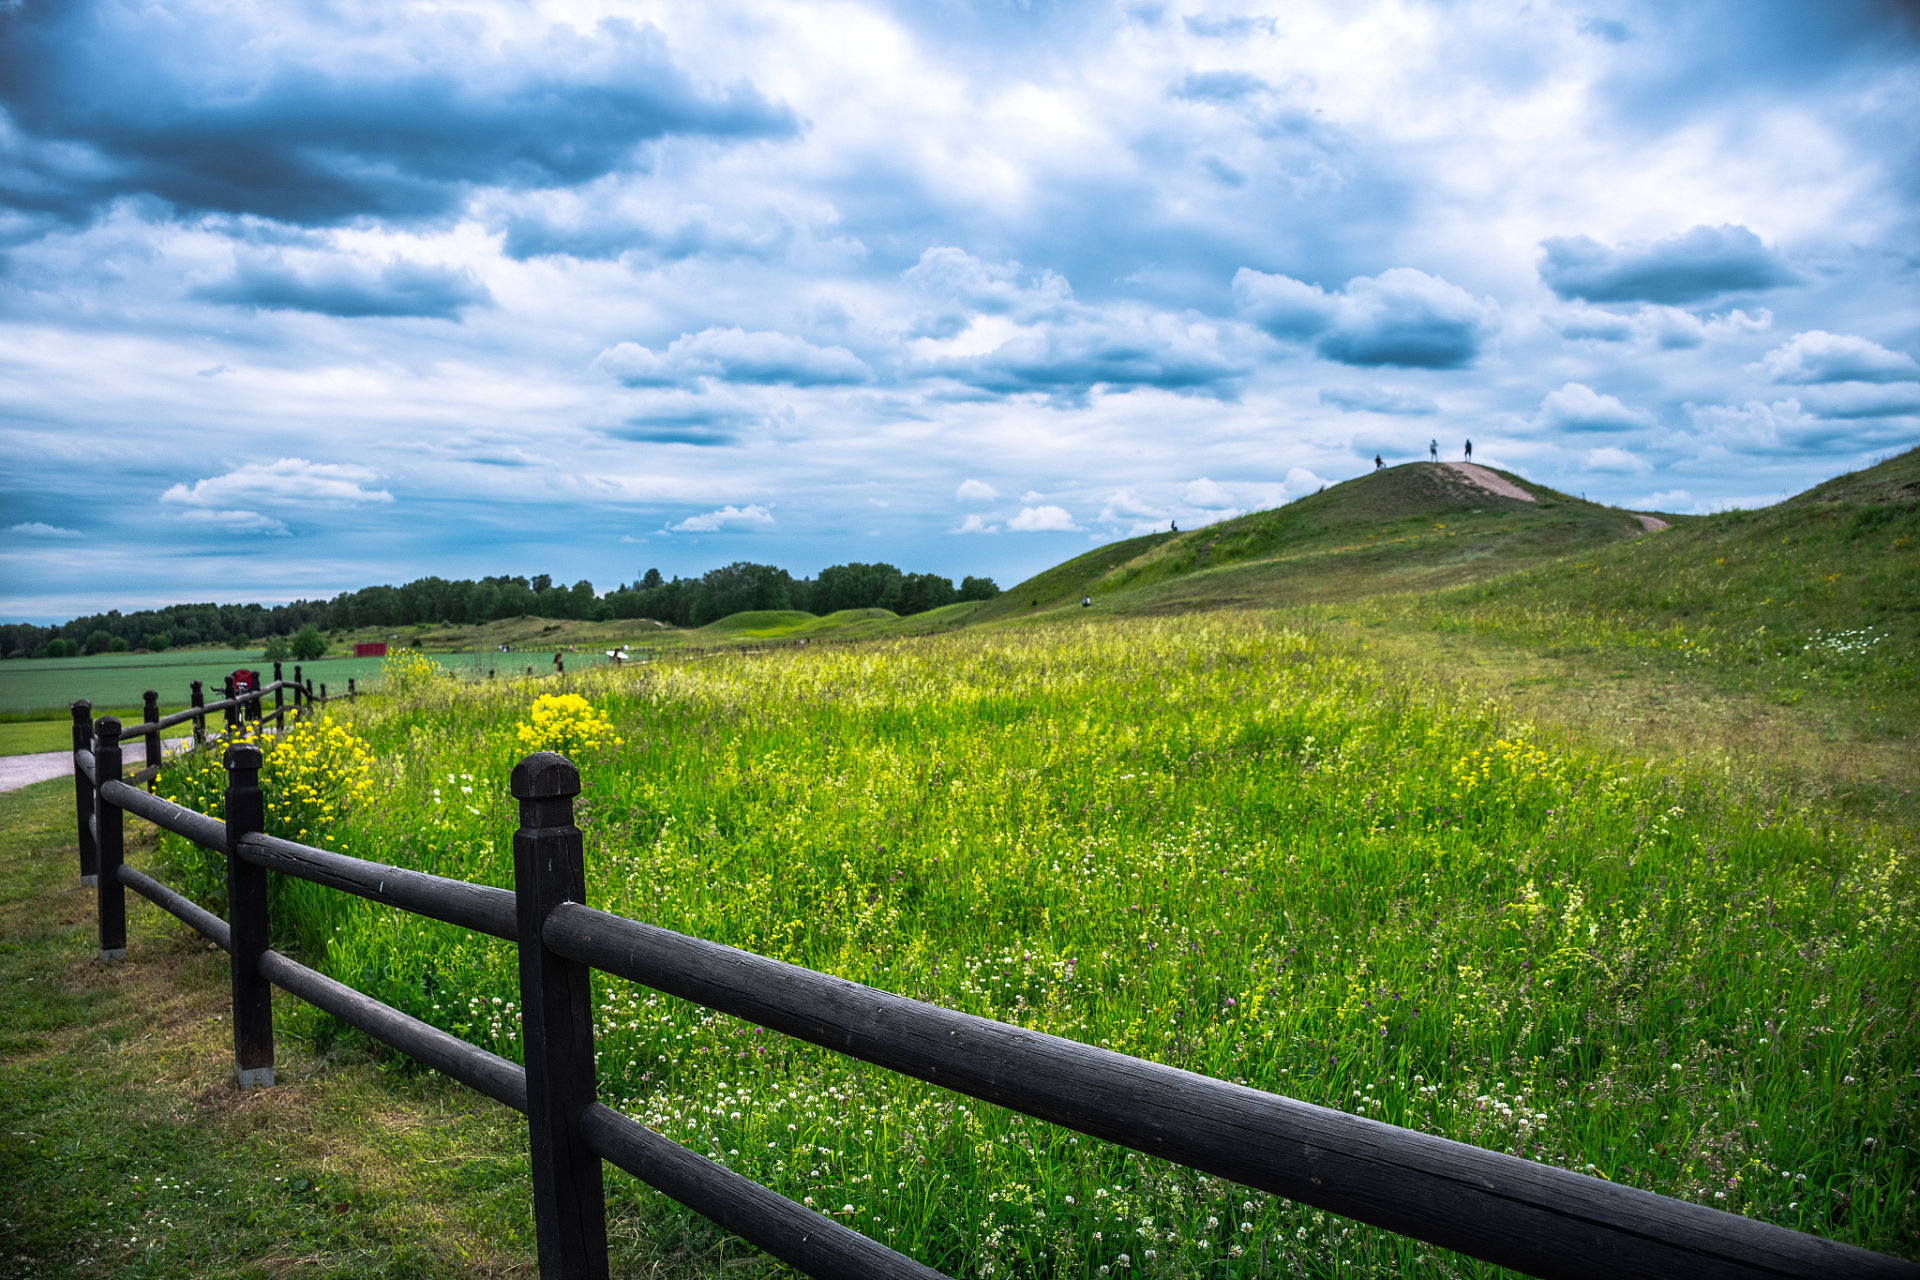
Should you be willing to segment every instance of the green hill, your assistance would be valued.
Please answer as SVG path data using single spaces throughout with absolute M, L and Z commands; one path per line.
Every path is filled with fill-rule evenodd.
M 1369 473 L 1273 510 L 1258 512 L 1189 532 L 1160 534 L 1109 544 L 1037 575 L 998 597 L 975 620 L 1023 617 L 1076 606 L 1089 597 L 1097 610 L 1135 613 L 1184 611 L 1196 608 L 1273 606 L 1359 598 L 1384 592 L 1433 589 L 1505 574 L 1561 555 L 1642 536 L 1647 528 L 1636 514 L 1592 503 L 1490 468 L 1477 469 L 1526 496 L 1514 497 L 1492 492 L 1447 464 L 1415 463 Z
M 1519 641 L 1690 652 L 1689 659 L 1728 668 L 1767 668 L 1779 675 L 1828 685 L 1860 681 L 1911 690 L 1918 684 L 1915 658 L 1920 652 L 1920 450 L 1912 450 L 1869 469 L 1835 478 L 1772 507 L 1700 517 L 1672 530 L 1592 549 L 1422 602 L 1433 619 Z

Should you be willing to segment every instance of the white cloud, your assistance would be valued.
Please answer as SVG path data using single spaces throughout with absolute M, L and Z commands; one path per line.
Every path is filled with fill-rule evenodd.
M 1191 506 L 1202 508 L 1216 509 L 1228 507 L 1233 504 L 1233 499 L 1226 489 L 1205 476 L 1190 483 L 1183 493 L 1184 500 Z
M 394 501 L 389 491 L 362 487 L 380 478 L 372 468 L 349 464 L 317 464 L 298 457 L 287 457 L 270 464 L 248 464 L 226 474 L 187 484 L 177 483 L 160 495 L 161 503 L 200 509 L 233 508 L 244 504 L 307 508 L 339 508 Z
M 192 508 L 176 513 L 172 518 L 182 524 L 208 527 L 231 533 L 257 533 L 266 536 L 290 536 L 290 532 L 284 523 L 279 520 L 252 510 Z
M 1369 412 L 1388 415 L 1408 416 L 1430 415 L 1438 412 L 1439 406 L 1431 397 L 1414 392 L 1385 387 L 1331 388 L 1322 387 L 1318 393 L 1321 404 L 1337 408 L 1342 412 Z
M 1055 504 L 1037 507 L 1026 507 L 1006 524 L 1009 530 L 1019 532 L 1078 531 L 1080 527 L 1074 523 L 1070 513 Z
M 1863 337 L 1813 330 L 1795 335 L 1791 340 L 1767 354 L 1755 368 L 1763 369 L 1772 382 L 1799 385 L 1845 382 L 1889 383 L 1920 380 L 1920 363 L 1902 353 L 1894 352 Z
M 1021 318 L 1058 314 L 1072 299 L 1072 289 L 1065 278 L 1049 270 L 1028 273 L 1019 262 L 988 263 L 956 247 L 944 246 L 925 249 L 918 263 L 903 273 L 903 279 L 934 296 L 972 311 L 1012 314 Z
M 1537 417 L 1537 425 L 1552 431 L 1588 432 L 1617 432 L 1653 426 L 1657 419 L 1647 411 L 1629 408 L 1614 396 L 1598 393 L 1581 383 L 1570 382 L 1543 398 Z
M 1285 483 L 1285 493 L 1290 500 L 1317 492 L 1325 487 L 1328 482 L 1310 470 L 1302 467 L 1294 467 L 1289 470 Z
M 768 507 L 757 505 L 742 507 L 727 505 L 717 510 L 691 517 L 666 527 L 670 532 L 716 532 L 724 529 L 765 528 L 774 525 L 774 519 Z
M 960 501 L 974 501 L 978 502 L 993 501 L 999 497 L 998 491 L 988 483 L 974 479 L 967 479 L 960 484 L 956 491 L 956 499 Z
M 81 539 L 84 535 L 77 531 L 35 521 L 17 524 L 9 527 L 5 532 L 31 538 L 49 540 Z
M 785 384 L 810 387 L 848 386 L 872 381 L 873 371 L 849 350 L 840 346 L 819 347 L 799 337 L 777 332 L 714 327 L 676 338 L 662 354 L 632 342 L 622 342 L 596 356 L 594 366 L 629 386 L 673 386 L 699 379 L 758 385 Z
M 1464 368 L 1479 358 L 1500 327 L 1500 308 L 1492 299 L 1481 299 L 1439 277 L 1412 268 L 1400 267 L 1381 272 L 1378 277 L 1355 277 L 1337 294 L 1286 276 L 1242 268 L 1233 277 L 1233 299 L 1240 315 L 1282 340 L 1312 342 L 1321 358 L 1356 366 L 1394 366 L 1445 369 Z
M 1853 419 L 1920 416 L 1920 382 L 1893 383 L 1883 385 L 1855 382 L 1828 385 L 1808 387 L 1800 396 L 1805 407 L 1819 417 L 1831 419 Z
M 1586 451 L 1584 462 L 1588 469 L 1614 473 L 1629 474 L 1643 473 L 1651 469 L 1651 464 L 1640 456 L 1629 451 L 1611 446 L 1604 446 Z
M 1001 527 L 996 523 L 990 523 L 987 518 L 978 513 L 973 513 L 966 516 L 960 526 L 952 531 L 957 534 L 985 534 L 998 533 Z

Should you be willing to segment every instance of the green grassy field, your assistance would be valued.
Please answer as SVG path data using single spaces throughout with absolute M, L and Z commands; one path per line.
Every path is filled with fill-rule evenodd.
M 474 681 L 466 653 L 444 660 L 452 676 L 341 711 L 368 762 L 348 765 L 357 802 L 315 784 L 314 760 L 353 756 L 339 736 L 291 744 L 271 770 L 285 831 L 365 856 L 493 883 L 510 882 L 508 774 L 533 698 L 571 689 L 608 713 L 621 743 L 581 750 L 591 900 L 608 909 L 942 1003 L 1910 1257 L 1918 1256 L 1920 809 L 1916 452 L 1760 512 L 1702 517 L 1650 534 L 1631 515 L 1531 486 L 1533 505 L 1467 492 L 1425 465 L 1393 469 L 1227 525 L 1099 548 L 989 602 L 915 617 L 755 614 L 638 641 L 655 660 L 614 670 L 570 659 L 565 679 Z M 1493 1269 L 941 1094 L 620 983 L 596 988 L 603 1096 L 655 1127 L 950 1273 L 977 1276 L 1483 1275 Z M 507 946 L 289 882 L 275 888 L 284 942 L 353 985 L 511 1057 L 518 1054 L 514 960 Z M 373 1162 L 350 1203 L 385 1204 L 383 1253 L 350 1258 L 338 1232 L 314 1237 L 328 1273 L 507 1271 L 525 1264 L 524 1171 L 448 1184 L 372 1151 L 341 1114 L 288 1172 L 319 1187 L 319 1152 Z M 615 1177 L 621 1264 L 638 1275 L 761 1265 L 683 1209 Z M 289 1000 L 279 1020 L 291 1060 L 316 1064 L 312 1097 L 375 1061 L 408 1083 L 336 1098 L 379 1117 L 418 1105 L 417 1076 Z M 585 623 L 491 624 L 523 653 L 620 642 Z M 220 868 L 179 845 L 136 852 L 219 907 Z M 171 793 L 215 812 L 218 772 L 188 761 L 167 775 Z M 38 1125 L 30 1072 L 7 1078 L 10 1131 Z M 194 1272 L 186 1228 L 157 1244 L 150 1274 Z M 239 1218 L 201 1218 L 235 1268 L 250 1246 Z M 99 1143 L 76 1093 L 60 1110 L 73 1147 Z M 442 1130 L 465 1152 L 491 1132 L 477 1113 Z M 472 646 L 479 632 L 423 628 L 423 648 Z M 21 1156 L 22 1188 L 69 1186 Z M 107 1184 L 71 1183 L 97 1206 Z
M 936 1002 L 1885 1250 L 1915 1252 L 1917 892 L 1912 831 L 1836 818 L 1728 774 L 1651 766 L 1407 683 L 1342 640 L 1241 614 L 1184 620 L 1114 620 L 628 668 L 571 682 L 610 715 L 624 743 L 582 754 L 590 900 L 607 909 Z M 597 990 L 603 1097 L 647 1123 L 952 1274 L 1083 1276 L 1123 1264 L 1142 1274 L 1480 1274 L 1487 1269 L 1406 1241 L 941 1094 L 633 987 L 602 980 Z M 494 884 L 510 881 L 508 768 L 528 746 L 517 733 L 539 688 L 446 683 L 356 709 L 353 728 L 373 749 L 364 803 L 332 820 L 308 804 L 283 821 L 357 854 Z M 361 989 L 510 1056 L 518 1053 L 514 956 L 506 945 L 290 883 L 279 896 L 282 925 L 306 952 Z M 171 874 L 217 903 L 219 868 L 176 846 Z M 210 807 L 218 774 L 182 768 L 166 789 Z M 660 1231 L 693 1230 L 681 1210 L 651 1202 Z
M 179 710 L 190 704 L 190 682 L 203 680 L 208 702 L 216 699 L 227 675 L 239 668 L 254 669 L 270 677 L 271 665 L 263 660 L 260 650 L 199 649 L 155 654 L 112 653 L 72 658 L 16 659 L 0 662 L 0 713 L 14 719 L 64 718 L 71 703 L 86 698 L 97 707 L 139 711 L 145 690 L 157 691 L 163 711 Z M 301 665 L 304 677 L 329 684 L 331 690 L 344 691 L 349 677 L 364 683 L 379 674 L 382 659 L 329 658 Z M 295 663 L 283 663 L 284 674 L 291 679 Z

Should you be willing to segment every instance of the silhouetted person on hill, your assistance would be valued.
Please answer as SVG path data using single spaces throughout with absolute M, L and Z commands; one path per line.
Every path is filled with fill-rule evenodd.
M 1376 463 L 1376 469 L 1381 469 L 1384 465 L 1382 457 L 1378 454 L 1376 454 L 1375 465 Z
M 1437 448 L 1437 438 L 1430 441 L 1430 460 L 1437 462 L 1438 451 Z
M 1470 462 L 1472 457 L 1472 445 L 1470 439 L 1465 442 L 1465 459 Z
M 1171 522 L 1171 533 L 1178 533 L 1177 524 L 1177 520 Z

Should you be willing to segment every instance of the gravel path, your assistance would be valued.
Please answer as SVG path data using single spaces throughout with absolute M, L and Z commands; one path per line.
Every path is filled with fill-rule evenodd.
M 1470 463 L 1444 463 L 1450 468 L 1478 487 L 1500 496 L 1527 502 L 1536 502 L 1535 497 L 1489 469 Z
M 72 751 L 56 751 L 50 752 L 0 757 L 0 792 L 5 792 L 46 780 L 70 776 L 72 772 Z
M 5 792 L 50 779 L 72 776 L 72 751 L 55 751 L 0 757 L 0 792 Z M 145 766 L 144 749 L 136 745 L 124 753 L 123 768 L 129 773 Z M 190 738 L 163 739 L 163 749 L 168 755 L 186 749 Z

